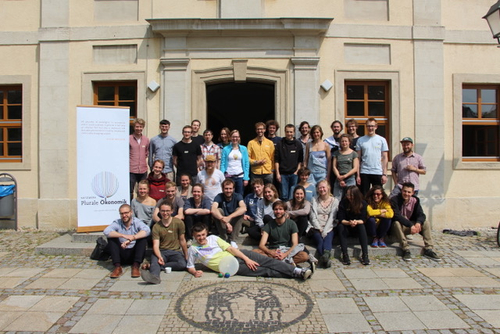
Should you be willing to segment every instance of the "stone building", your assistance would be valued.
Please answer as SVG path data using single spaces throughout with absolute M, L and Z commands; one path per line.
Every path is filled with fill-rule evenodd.
M 330 135 L 329 125 L 334 120 L 358 119 L 362 123 L 370 116 L 376 117 L 380 124 L 379 133 L 388 139 L 391 157 L 400 152 L 399 140 L 406 135 L 415 138 L 417 152 L 422 154 L 427 164 L 427 175 L 421 178 L 421 198 L 434 228 L 496 225 L 498 215 L 496 211 L 500 190 L 496 187 L 500 172 L 499 132 L 500 52 L 483 17 L 494 0 L 182 0 L 0 0 L 0 110 L 4 111 L 0 122 L 0 169 L 16 176 L 19 184 L 19 225 L 46 228 L 76 228 L 76 106 L 98 104 L 131 106 L 131 118 L 140 117 L 147 121 L 145 133 L 149 138 L 157 134 L 159 120 L 166 118 L 172 122 L 170 134 L 180 140 L 182 126 L 196 118 L 216 132 L 223 126 L 240 129 L 244 138 L 252 138 L 254 122 L 275 118 L 282 124 L 308 122 L 322 125 L 326 136 Z

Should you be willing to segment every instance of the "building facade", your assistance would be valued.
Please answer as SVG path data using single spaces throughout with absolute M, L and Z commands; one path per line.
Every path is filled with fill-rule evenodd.
M 500 95 L 500 53 L 483 17 L 494 0 L 310 0 L 29 0 L 0 0 L 0 109 L 3 113 L 0 122 L 0 170 L 14 175 L 18 179 L 19 225 L 44 229 L 75 228 L 77 224 L 76 105 L 123 105 L 131 107 L 131 120 L 139 116 L 147 121 L 145 133 L 150 138 L 158 133 L 158 122 L 165 118 L 171 121 L 170 134 L 180 140 L 182 126 L 196 118 L 216 131 L 223 126 L 240 129 L 250 139 L 255 122 L 274 118 L 282 124 L 307 122 L 321 125 L 328 137 L 332 120 L 358 119 L 364 132 L 363 121 L 374 116 L 379 122 L 379 133 L 388 139 L 391 157 L 401 151 L 399 140 L 407 135 L 415 139 L 415 152 L 423 156 L 427 166 L 427 175 L 421 177 L 421 199 L 433 228 L 495 226 L 499 218 L 495 208 L 500 195 L 496 180 L 500 177 L 500 117 L 498 110 Z

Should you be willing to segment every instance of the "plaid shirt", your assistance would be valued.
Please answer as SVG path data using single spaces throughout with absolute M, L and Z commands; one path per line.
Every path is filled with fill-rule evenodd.
M 201 146 L 201 148 L 204 161 L 206 157 L 210 155 L 214 155 L 216 158 L 217 162 L 219 162 L 221 157 L 221 150 L 219 146 L 213 143 L 210 145 L 206 145 L 204 142 Z

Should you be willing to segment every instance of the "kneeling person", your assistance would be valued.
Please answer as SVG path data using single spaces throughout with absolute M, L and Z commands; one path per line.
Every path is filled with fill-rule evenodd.
M 129 204 L 122 204 L 119 209 L 120 218 L 114 221 L 103 232 L 106 236 L 108 240 L 107 250 L 111 255 L 112 261 L 115 267 L 113 271 L 110 275 L 111 278 L 119 278 L 123 273 L 122 264 L 128 263 L 132 264 L 131 276 L 135 278 L 140 276 L 140 272 L 139 267 L 145 256 L 147 243 L 146 238 L 150 233 L 150 228 L 139 219 L 132 216 L 132 211 Z
M 170 267 L 176 271 L 180 271 L 185 270 L 186 266 L 187 245 L 185 238 L 185 227 L 183 222 L 179 219 L 171 216 L 172 212 L 171 204 L 165 203 L 160 206 L 160 213 L 162 217 L 161 221 L 154 225 L 152 232 L 153 248 L 153 253 L 151 256 L 150 270 L 142 269 L 141 276 L 145 282 L 156 284 L 161 283 L 160 274 L 162 268 Z
M 435 261 L 439 261 L 441 260 L 437 254 L 433 251 L 433 243 L 429 223 L 425 223 L 426 217 L 420 204 L 420 201 L 418 197 L 414 196 L 414 186 L 411 182 L 401 184 L 402 186 L 401 193 L 391 198 L 391 205 L 394 212 L 393 223 L 392 228 L 393 234 L 397 236 L 400 242 L 400 246 L 403 251 L 403 260 L 407 261 L 411 261 L 411 255 L 406 235 L 420 233 L 423 237 L 425 247 L 423 255 Z
M 195 241 L 189 249 L 188 254 L 187 269 L 189 273 L 196 277 L 201 277 L 204 271 L 195 269 L 195 263 L 200 262 L 213 271 L 219 272 L 219 266 L 220 262 L 224 257 L 231 256 L 235 256 L 239 264 L 238 275 L 257 277 L 298 278 L 306 279 L 312 276 L 312 271 L 308 268 L 301 268 L 295 267 L 278 260 L 247 250 L 240 250 L 231 246 L 231 245 L 219 237 L 212 235 L 208 236 L 208 229 L 206 225 L 202 224 L 197 224 L 193 227 L 192 234 Z

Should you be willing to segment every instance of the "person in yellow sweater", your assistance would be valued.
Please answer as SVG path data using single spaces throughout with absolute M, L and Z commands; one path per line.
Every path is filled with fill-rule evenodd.
M 368 204 L 367 209 L 367 214 L 368 218 L 366 223 L 367 235 L 373 237 L 371 247 L 381 247 L 383 248 L 387 246 L 384 240 L 387 233 L 391 227 L 394 212 L 391 206 L 388 196 L 380 185 L 374 185 L 369 191 L 366 196 L 366 200 Z
M 261 122 L 255 123 L 255 128 L 257 136 L 254 139 L 250 140 L 247 146 L 250 163 L 251 173 L 250 177 L 252 182 L 255 178 L 260 178 L 264 180 L 264 184 L 273 183 L 273 171 L 275 163 L 274 161 L 275 149 L 273 142 L 265 137 L 266 125 Z

